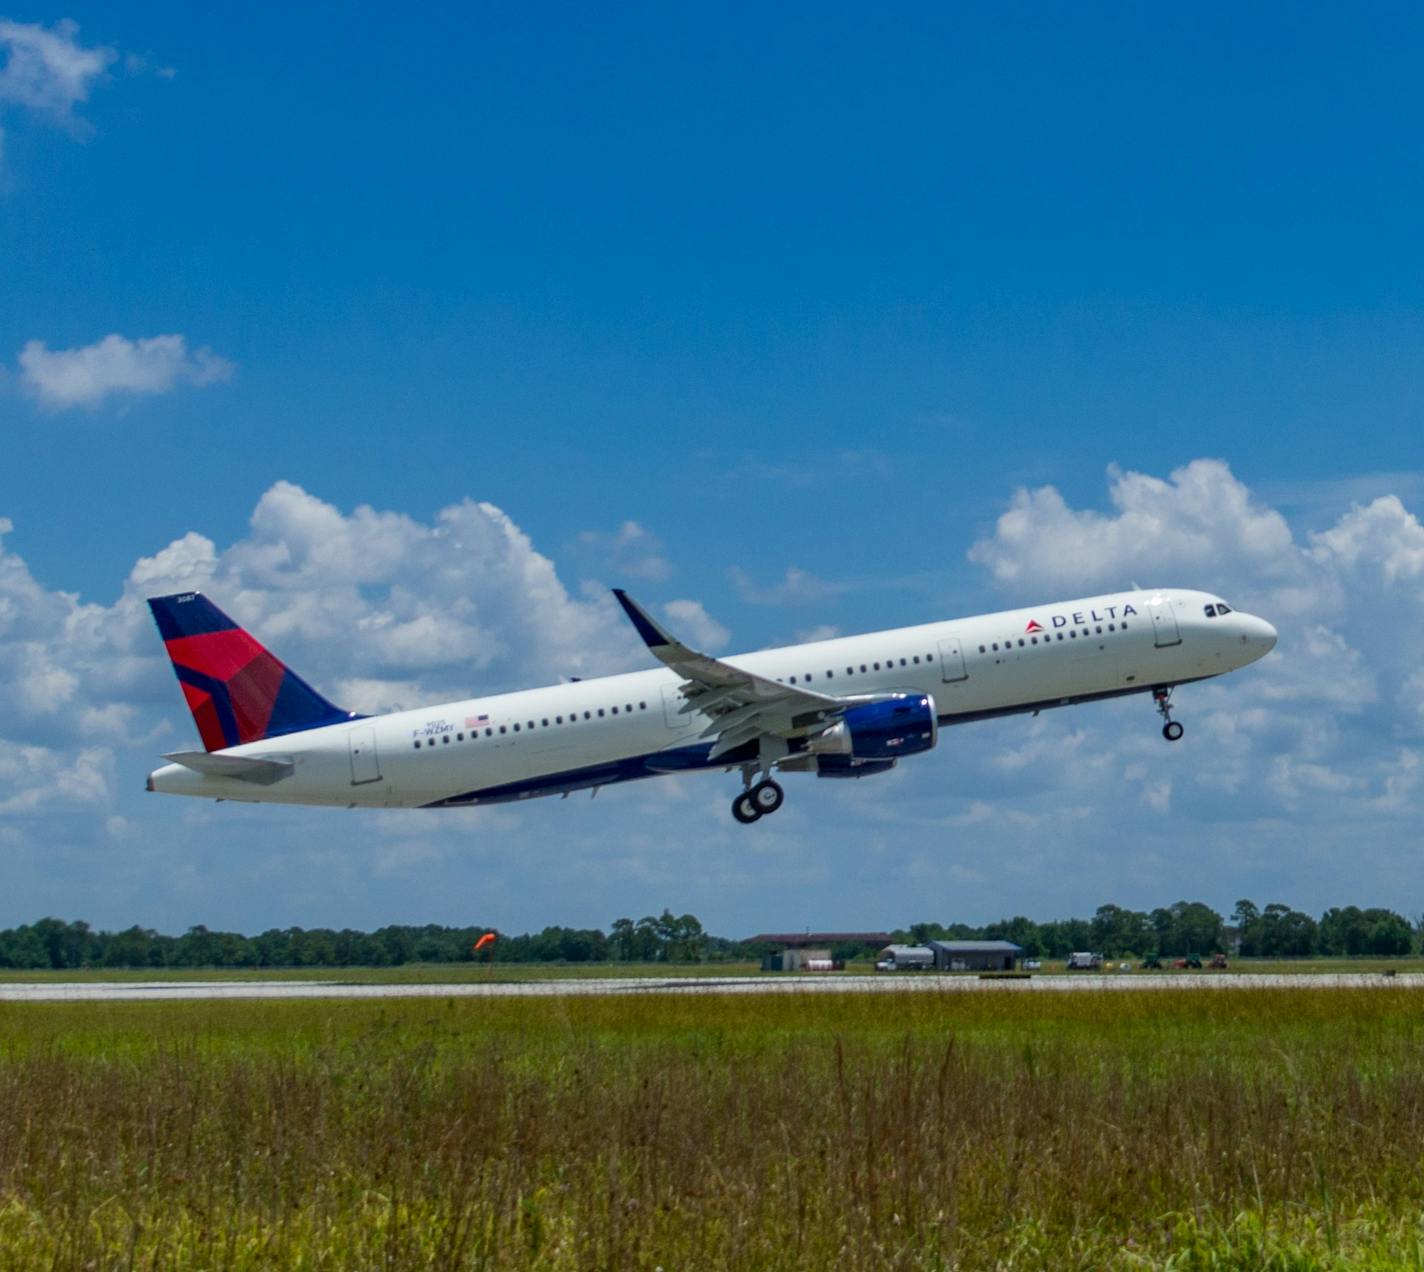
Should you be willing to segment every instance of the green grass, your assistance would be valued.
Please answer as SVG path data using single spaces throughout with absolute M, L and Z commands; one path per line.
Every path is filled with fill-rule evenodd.
M 1048 994 L 619 997 L 615 999 L 0 1004 L 0 1264 L 6 1267 L 395 1268 L 1286 1268 L 1424 1267 L 1424 1004 L 1415 991 L 1384 987 L 1367 991 L 1264 989 L 1193 995 Z

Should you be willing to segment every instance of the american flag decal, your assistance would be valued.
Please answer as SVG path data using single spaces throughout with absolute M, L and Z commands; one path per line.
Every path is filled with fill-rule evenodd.
M 473 728 L 482 727 L 489 724 L 489 716 L 486 714 L 475 716 L 467 716 L 465 720 L 465 728 Z

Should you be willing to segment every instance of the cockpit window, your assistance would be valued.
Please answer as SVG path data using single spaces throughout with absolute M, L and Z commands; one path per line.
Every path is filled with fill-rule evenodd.
M 1216 606 L 1212 604 L 1208 604 L 1204 607 L 1205 611 L 1205 615 L 1209 618 L 1214 618 L 1216 615 Z
M 1230 607 L 1224 603 L 1219 603 L 1217 606 L 1217 612 L 1219 616 L 1223 616 L 1232 612 Z

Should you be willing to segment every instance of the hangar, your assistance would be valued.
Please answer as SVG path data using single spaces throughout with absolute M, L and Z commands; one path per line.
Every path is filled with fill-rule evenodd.
M 933 952 L 935 970 L 940 971 L 1012 971 L 1023 954 L 1023 947 L 1005 940 L 931 940 L 925 944 Z

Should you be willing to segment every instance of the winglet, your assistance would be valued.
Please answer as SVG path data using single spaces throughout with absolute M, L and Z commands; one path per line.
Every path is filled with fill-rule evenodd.
M 650 649 L 681 645 L 678 641 L 658 625 L 645 610 L 629 597 L 625 591 L 614 587 L 613 593 L 643 640 Z

